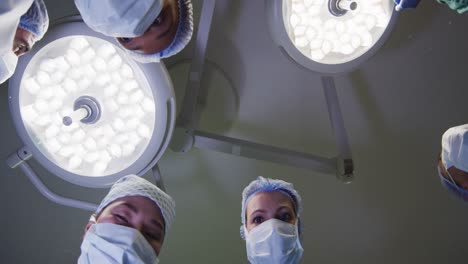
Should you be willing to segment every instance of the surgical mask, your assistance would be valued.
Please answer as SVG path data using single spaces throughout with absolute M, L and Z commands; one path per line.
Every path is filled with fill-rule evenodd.
M 1 57 L 0 62 L 0 84 L 4 82 L 10 78 L 13 74 L 15 70 L 18 61 L 18 57 L 16 55 L 13 51 L 9 51 Z
M 75 0 L 75 4 L 79 11 L 84 21 L 90 28 L 107 36 L 120 37 L 136 37 L 144 34 L 158 16 L 162 9 L 163 1 L 161 0 L 128 0 L 124 1 L 120 0 Z
M 303 249 L 300 242 L 298 234 L 298 229 L 297 225 L 290 224 L 277 219 L 271 219 L 264 222 L 250 231 L 245 230 L 246 236 L 246 245 L 248 258 L 251 264 L 296 264 L 300 262 L 303 253 Z
M 159 261 L 157 256 L 154 250 L 138 230 L 125 226 L 107 223 L 100 223 L 98 224 L 93 224 L 84 237 L 81 247 L 81 254 L 78 260 L 78 264 L 90 264 L 92 263 L 99 264 L 157 264 Z

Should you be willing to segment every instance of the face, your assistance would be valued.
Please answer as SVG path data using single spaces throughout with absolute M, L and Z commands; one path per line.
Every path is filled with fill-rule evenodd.
M 293 205 L 291 201 L 288 196 L 280 192 L 258 192 L 251 198 L 246 207 L 246 227 L 249 232 L 254 228 L 259 225 L 265 221 L 269 220 L 274 218 L 291 224 L 295 224 L 297 220 L 296 216 L 294 212 Z
M 468 190 L 468 172 L 459 169 L 453 166 L 447 169 L 445 167 L 442 161 L 440 156 L 439 155 L 438 164 L 440 169 L 443 176 L 450 181 L 451 181 L 450 176 L 451 176 L 457 185 L 458 186 L 466 190 Z
M 158 256 L 165 237 L 164 222 L 162 214 L 160 210 L 153 201 L 145 197 L 139 196 L 132 196 L 118 199 L 107 206 L 99 215 L 96 220 L 97 223 L 109 223 L 126 226 L 136 229 L 144 236 Z M 94 224 L 91 222 L 86 226 L 86 231 Z
M 142 36 L 131 38 L 116 38 L 126 49 L 145 54 L 153 54 L 161 51 L 168 47 L 172 42 L 175 36 L 178 26 L 178 17 L 179 13 L 177 0 L 166 0 L 160 14 L 153 23 Z
M 14 39 L 12 50 L 18 57 L 26 53 L 31 49 L 35 42 L 34 37 L 32 33 L 21 28 L 17 28 L 16 33 Z

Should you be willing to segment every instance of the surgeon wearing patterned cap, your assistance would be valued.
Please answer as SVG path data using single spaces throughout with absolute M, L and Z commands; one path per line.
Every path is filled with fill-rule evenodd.
M 25 0 L 5 1 L 1 0 L 0 5 L 0 83 L 4 82 L 12 76 L 17 65 L 18 57 L 26 53 L 31 49 L 33 45 L 43 37 L 47 30 L 49 25 L 49 20 L 47 10 L 43 0 Z
M 451 193 L 463 200 L 468 202 L 468 124 L 466 124 L 448 129 L 443 135 L 441 145 L 442 150 L 438 160 L 438 165 L 437 167 L 442 185 Z
M 301 222 L 302 202 L 301 197 L 292 184 L 281 180 L 266 178 L 260 176 L 249 184 L 243 191 L 242 195 L 241 228 L 240 227 L 241 236 L 246 242 L 247 257 L 251 264 L 261 264 L 265 263 L 278 264 L 298 264 L 302 258 L 303 250 L 300 239 L 302 231 Z
M 85 23 L 92 29 L 105 35 L 109 36 L 116 37 L 121 46 L 136 60 L 143 63 L 159 62 L 161 58 L 171 57 L 181 51 L 189 42 L 193 33 L 193 10 L 191 0 L 80 0 L 75 0 L 75 3 Z
M 78 264 L 88 264 L 92 263 L 101 264 L 109 263 L 132 264 L 155 264 L 159 263 L 158 257 L 165 239 L 174 219 L 175 213 L 175 202 L 169 195 L 150 182 L 136 175 L 129 175 L 122 178 L 115 183 L 102 201 L 86 226 Z
M 462 14 L 468 11 L 468 0 L 436 0 L 437 2 L 446 6 L 453 10 L 454 10 L 460 14 Z M 405 9 L 416 8 L 421 1 L 422 0 L 394 0 L 395 4 L 395 8 L 398 12 Z

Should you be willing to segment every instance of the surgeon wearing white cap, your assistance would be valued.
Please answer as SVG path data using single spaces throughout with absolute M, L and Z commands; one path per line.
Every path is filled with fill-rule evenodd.
M 81 247 L 81 254 L 78 260 L 78 264 L 87 264 L 91 263 L 102 264 L 110 263 L 143 264 L 156 264 L 160 262 L 158 258 L 165 238 L 175 217 L 175 202 L 169 195 L 150 182 L 136 175 L 129 175 L 122 178 L 115 183 L 92 216 L 85 229 L 85 233 Z
M 240 227 L 241 236 L 246 242 L 247 257 L 251 264 L 295 264 L 300 263 L 303 252 L 303 248 L 301 244 L 301 235 L 302 231 L 301 220 L 302 204 L 301 197 L 292 184 L 281 180 L 266 178 L 260 176 L 249 184 L 243 191 L 242 195 L 241 228 Z
M 0 83 L 4 82 L 12 76 L 17 65 L 18 57 L 28 52 L 36 42 L 42 38 L 48 29 L 49 21 L 47 10 L 43 0 L 0 0 Z
M 124 49 L 138 61 L 144 63 L 159 62 L 161 58 L 169 57 L 178 53 L 187 45 L 191 38 L 193 33 L 193 10 L 191 0 L 75 0 L 75 3 L 85 23 L 92 29 L 105 35 L 115 37 Z
M 438 162 L 438 170 L 442 185 L 453 194 L 464 201 L 468 201 L 468 124 L 450 128 L 443 134 L 442 138 L 441 147 L 442 147 Z

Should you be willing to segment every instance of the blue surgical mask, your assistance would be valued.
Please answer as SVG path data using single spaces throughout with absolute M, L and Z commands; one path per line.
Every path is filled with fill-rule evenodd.
M 0 84 L 4 82 L 10 78 L 14 73 L 18 60 L 18 58 L 14 52 L 10 51 L 5 54 L 3 54 L 0 58 Z
M 297 224 L 295 225 L 276 219 L 270 219 L 255 227 L 249 233 L 245 229 L 247 254 L 249 260 L 251 264 L 296 264 L 300 262 L 303 253 L 303 249 L 299 239 Z
M 81 254 L 78 260 L 78 264 L 158 264 L 159 260 L 154 250 L 139 231 L 133 228 L 109 223 L 100 223 L 92 225 L 84 237 L 81 247 Z

